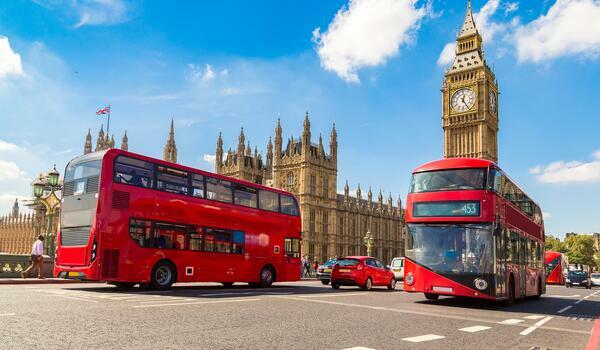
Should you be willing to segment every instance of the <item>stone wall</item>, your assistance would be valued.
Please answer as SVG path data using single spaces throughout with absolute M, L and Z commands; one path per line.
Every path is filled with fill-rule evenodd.
M 24 255 L 6 254 L 0 253 L 0 278 L 21 278 L 21 272 L 27 269 L 31 265 L 30 256 L 28 255 Z M 48 278 L 52 276 L 54 263 L 52 259 L 48 256 L 44 256 L 44 276 Z M 37 270 L 29 274 L 30 277 L 36 277 Z

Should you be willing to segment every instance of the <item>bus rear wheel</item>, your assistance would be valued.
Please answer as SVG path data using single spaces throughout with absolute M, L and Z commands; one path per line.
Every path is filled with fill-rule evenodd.
M 514 282 L 512 275 L 509 280 L 508 289 L 508 297 L 506 301 L 504 302 L 505 306 L 511 306 L 513 305 L 515 301 L 515 297 Z
M 425 297 L 428 300 L 430 300 L 434 301 L 439 299 L 439 295 L 438 294 L 430 293 L 424 293 Z
M 263 288 L 270 287 L 274 281 L 275 279 L 275 274 L 272 268 L 268 266 L 264 267 L 261 271 L 260 276 L 259 286 Z
M 173 265 L 169 262 L 165 261 L 159 261 L 154 267 L 152 271 L 151 278 L 151 286 L 155 289 L 163 290 L 171 287 L 174 282 L 175 284 L 176 274 L 175 269 Z

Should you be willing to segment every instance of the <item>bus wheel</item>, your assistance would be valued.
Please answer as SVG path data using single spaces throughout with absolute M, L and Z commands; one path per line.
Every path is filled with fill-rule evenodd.
M 175 281 L 176 275 L 174 266 L 170 263 L 166 261 L 159 261 L 154 267 L 152 271 L 151 280 L 151 284 L 153 288 L 158 289 L 166 289 L 170 288 Z
M 270 287 L 274 281 L 274 279 L 275 275 L 272 268 L 268 266 L 264 268 L 263 268 L 260 274 L 260 280 L 259 285 L 264 288 L 266 287 Z
M 439 299 L 439 295 L 438 294 L 428 293 L 424 293 L 425 297 L 427 300 L 431 300 L 434 301 Z
M 538 279 L 537 294 L 533 297 L 536 299 L 540 298 L 542 294 L 542 283 L 541 279 Z
M 221 282 L 222 285 L 226 288 L 231 288 L 233 286 L 233 282 Z
M 515 297 L 514 284 L 513 277 L 511 276 L 509 281 L 508 288 L 508 299 L 503 303 L 507 306 L 511 306 L 513 305 L 515 301 Z

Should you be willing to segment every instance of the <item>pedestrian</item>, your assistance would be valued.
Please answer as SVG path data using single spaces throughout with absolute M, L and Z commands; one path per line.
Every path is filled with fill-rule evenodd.
M 22 278 L 26 278 L 28 273 L 33 270 L 37 267 L 38 271 L 38 278 L 43 280 L 43 263 L 44 263 L 43 259 L 44 243 L 43 245 L 44 237 L 41 235 L 39 235 L 37 240 L 34 242 L 30 258 L 31 258 L 31 266 L 21 273 Z
M 313 272 L 315 275 L 316 277 L 316 274 L 319 264 L 317 259 L 315 259 L 313 263 Z
M 310 277 L 310 266 L 309 257 L 307 256 L 305 256 L 304 261 L 304 273 L 305 273 L 304 277 Z
M 301 278 L 305 277 L 305 256 L 302 256 L 301 261 Z

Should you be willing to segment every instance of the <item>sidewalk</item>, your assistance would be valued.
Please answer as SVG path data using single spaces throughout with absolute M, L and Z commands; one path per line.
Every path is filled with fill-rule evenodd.
M 31 277 L 33 278 L 21 279 L 23 278 L 0 278 L 0 285 L 5 285 L 28 284 L 58 284 L 79 283 L 90 283 L 86 281 L 73 280 L 69 280 L 60 278 L 50 278 L 40 279 Z

